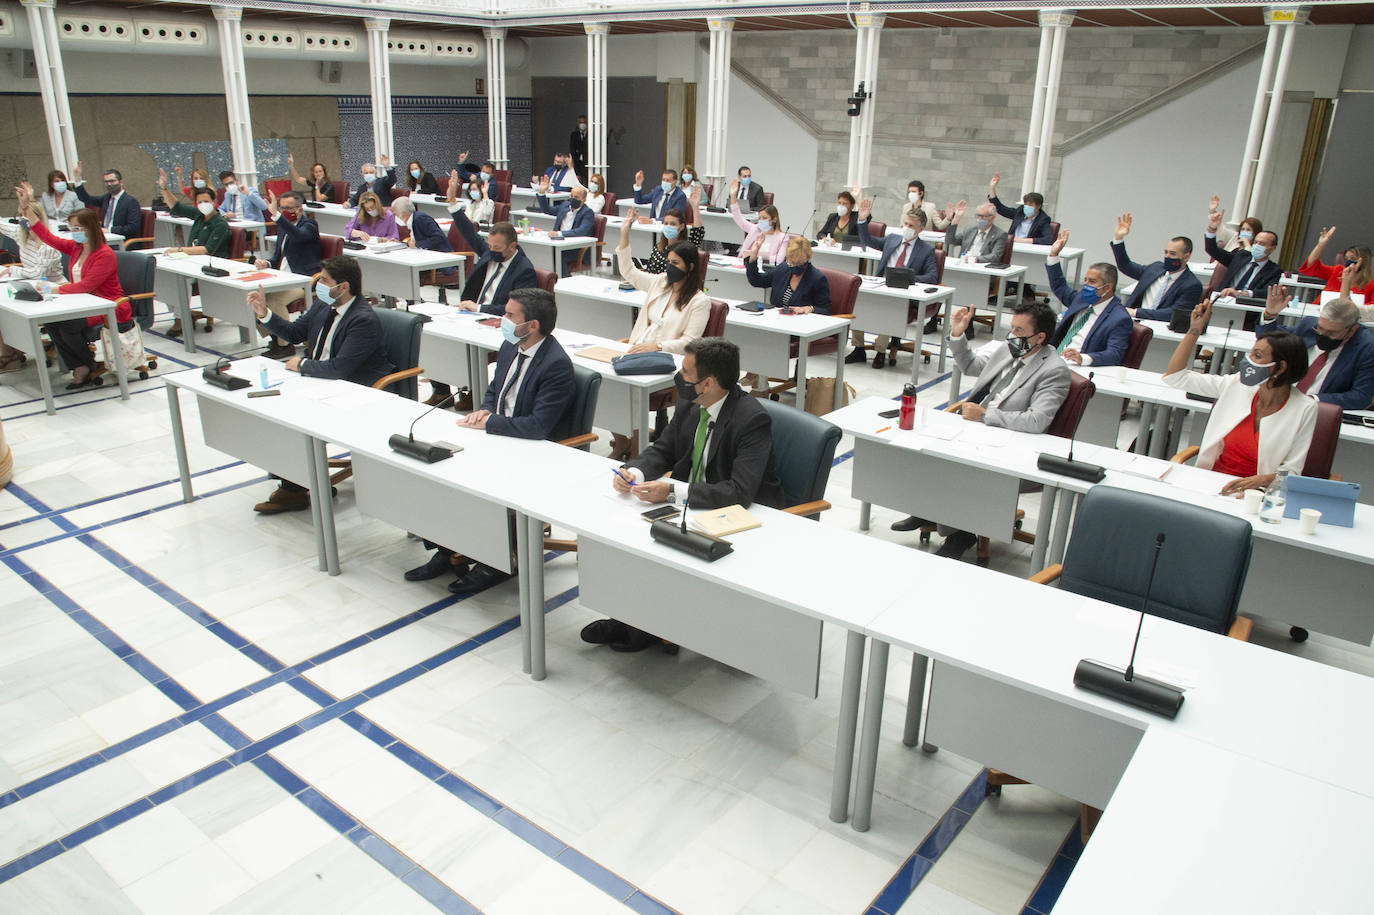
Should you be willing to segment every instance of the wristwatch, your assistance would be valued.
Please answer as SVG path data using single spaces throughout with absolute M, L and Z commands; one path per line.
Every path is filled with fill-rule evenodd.
M 675 488 L 675 484 L 670 483 L 666 501 L 670 504 L 675 504 L 677 500 Z

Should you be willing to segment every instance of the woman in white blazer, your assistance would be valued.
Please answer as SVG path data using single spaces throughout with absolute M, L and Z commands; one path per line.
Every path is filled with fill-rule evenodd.
M 1187 368 L 1200 335 L 1206 327 L 1212 306 L 1204 301 L 1194 308 L 1190 329 L 1177 346 L 1163 377 L 1166 384 L 1189 392 L 1216 398 L 1201 440 L 1196 466 L 1235 476 L 1222 489 L 1222 494 L 1239 494 L 1248 489 L 1265 489 L 1280 470 L 1301 474 L 1306 460 L 1318 411 L 1318 401 L 1294 387 L 1308 372 L 1307 348 L 1299 336 L 1284 331 L 1260 335 L 1236 373 L 1224 375 L 1203 374 Z
M 688 344 L 704 334 L 710 311 L 710 300 L 703 290 L 705 278 L 701 273 L 698 248 L 689 242 L 678 241 L 668 247 L 666 272 L 662 274 L 651 274 L 635 268 L 630 251 L 630 231 L 636 220 L 636 210 L 631 208 L 623 224 L 616 254 L 622 278 L 647 294 L 629 338 L 629 353 L 660 351 L 681 355 Z M 629 453 L 636 438 L 634 429 L 629 436 L 614 433 L 612 456 L 622 458 Z

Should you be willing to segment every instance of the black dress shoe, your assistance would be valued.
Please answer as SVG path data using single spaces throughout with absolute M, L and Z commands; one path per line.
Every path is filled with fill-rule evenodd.
M 469 594 L 478 592 L 512 578 L 510 574 L 502 572 L 492 567 L 480 563 L 473 566 L 469 572 L 448 585 L 448 589 L 452 594 Z
M 958 559 L 962 557 L 967 550 L 977 544 L 977 535 L 966 531 L 955 531 L 945 538 L 944 542 L 936 554 L 939 557 Z
M 425 564 L 409 570 L 404 573 L 404 580 L 414 582 L 431 580 L 440 576 L 455 571 L 451 559 L 452 554 L 446 550 L 438 549 Z
M 931 523 L 925 519 L 919 518 L 915 516 L 908 516 L 907 518 L 894 522 L 890 526 L 890 530 L 901 532 L 908 532 L 917 530 L 922 527 L 927 526 Z
M 867 353 L 863 348 L 857 347 L 845 358 L 845 364 L 860 364 L 867 361 Z
M 592 644 L 609 644 L 623 641 L 628 637 L 629 627 L 622 622 L 612 619 L 601 619 L 588 624 L 581 630 L 580 636 L 583 641 Z
M 625 626 L 628 631 L 625 638 L 610 644 L 611 649 L 618 652 L 629 653 L 642 651 L 655 645 L 661 644 L 661 639 L 645 631 L 633 627 Z
M 880 369 L 884 367 L 887 361 L 885 353 L 880 351 L 873 357 L 872 366 L 875 369 Z
M 940 326 L 940 316 L 935 316 L 928 320 L 923 327 L 922 334 L 931 334 L 938 333 Z

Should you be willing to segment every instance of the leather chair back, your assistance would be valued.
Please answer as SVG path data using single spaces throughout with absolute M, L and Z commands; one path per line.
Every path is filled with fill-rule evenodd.
M 861 281 L 857 273 L 822 267 L 818 268 L 828 281 L 831 304 L 831 313 L 837 315 L 853 313 Z
M 943 271 L 946 257 L 946 253 L 943 249 L 935 250 L 935 256 L 937 271 L 936 279 L 935 281 L 936 285 L 941 285 L 943 278 Z
M 1050 221 L 1050 227 L 1053 239 L 1057 239 L 1061 230 L 1061 224 L 1057 221 Z
M 770 415 L 773 457 L 783 492 L 783 506 L 792 506 L 823 499 L 836 448 L 841 438 L 840 428 L 823 419 L 791 406 L 760 398 L 759 403 Z
M 247 232 L 244 228 L 230 225 L 230 234 L 229 258 L 233 260 L 242 260 L 247 250 Z
M 773 205 L 774 201 L 774 196 L 773 192 L 764 192 L 763 197 L 764 205 L 769 206 Z
M 292 189 L 292 182 L 288 179 L 276 179 L 263 181 L 263 189 L 262 196 L 270 199 L 270 195 L 274 193 L 279 197 L 286 192 Z
M 512 171 L 497 169 L 493 171 L 493 179 L 499 182 L 503 186 L 509 187 L 512 181 Z
M 705 190 L 707 202 L 709 206 L 710 201 L 714 200 L 714 184 L 710 183 L 705 183 L 703 186 Z
M 8 256 L 4 263 L 21 263 L 21 254 L 20 249 L 16 241 L 6 236 L 0 236 L 0 251 L 2 251 Z
M 344 253 L 342 237 L 322 233 L 319 235 L 321 250 L 321 261 Z
M 510 221 L 510 206 L 508 202 L 503 202 L 497 201 L 493 203 L 493 214 L 492 219 L 494 223 Z
M 1213 293 L 1218 292 L 1224 287 L 1226 276 L 1229 270 L 1228 266 L 1217 262 L 1213 262 L 1213 271 L 1210 279 L 1204 288 L 1202 295 L 1202 299 L 1209 299 Z M 1198 303 L 1189 303 L 1193 305 Z
M 709 265 L 709 253 L 703 249 L 698 249 L 698 263 L 699 275 L 703 277 L 707 276 Z
M 729 305 L 723 301 L 712 299 L 710 305 L 708 319 L 703 332 L 704 337 L 724 337 L 726 325 L 729 309 Z
M 1011 265 L 1014 243 L 1014 239 L 1009 233 L 1006 238 L 1006 242 L 1000 264 L 1003 268 Z
M 537 267 L 535 267 L 538 288 L 542 289 L 552 294 L 558 277 L 554 272 Z
M 350 181 L 333 180 L 333 202 L 342 205 L 346 205 L 348 201 L 350 192 Z
M 873 240 L 878 241 L 885 237 L 887 226 L 885 222 L 871 220 L 869 224 L 869 232 L 870 236 Z
M 1133 369 L 1139 369 L 1152 338 L 1153 332 L 1151 328 L 1141 323 L 1134 323 L 1132 330 L 1121 364 L 1125 367 Z
M 1318 413 L 1302 475 L 1312 477 L 1329 478 L 1341 428 L 1342 410 L 1338 404 L 1322 402 L 1318 404 Z
M 382 346 L 395 371 L 400 371 L 418 366 L 423 324 L 428 319 L 422 314 L 387 308 L 378 308 L 373 310 L 380 322 Z M 389 389 L 393 392 L 412 400 L 418 400 L 418 381 L 414 376 L 393 382 Z
M 1070 391 L 1046 431 L 1048 434 L 1063 438 L 1072 438 L 1089 402 L 1095 391 L 1095 384 L 1088 379 L 1075 373 L 1070 374 Z
M 602 210 L 600 215 L 611 216 L 617 215 L 616 204 L 619 198 L 615 193 L 607 191 L 603 196 L 604 200 Z
M 1079 506 L 1059 585 L 1061 589 L 1117 604 L 1134 611 L 1141 608 L 1155 550 L 1156 533 L 1166 534 L 1151 592 L 1148 613 L 1219 634 L 1227 633 L 1234 619 L 1251 557 L 1252 526 L 1249 520 L 1196 505 L 1101 484 L 1089 490 Z
M 602 377 L 598 372 L 574 363 L 574 398 L 565 417 L 553 436 L 556 441 L 591 433 Z M 590 444 L 581 446 L 579 450 L 590 450 Z

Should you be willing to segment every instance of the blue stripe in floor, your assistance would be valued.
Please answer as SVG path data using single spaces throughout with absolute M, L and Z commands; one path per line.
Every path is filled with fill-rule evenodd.
M 894 915 L 906 902 L 940 857 L 971 818 L 985 798 L 987 771 L 985 768 L 972 780 L 908 858 L 866 909 L 865 915 Z
M 1040 883 L 1032 894 L 1023 910 L 1021 915 L 1049 915 L 1057 901 L 1074 869 L 1083 849 L 1080 824 L 1076 821 L 1071 828 L 1050 865 L 1042 876 Z

